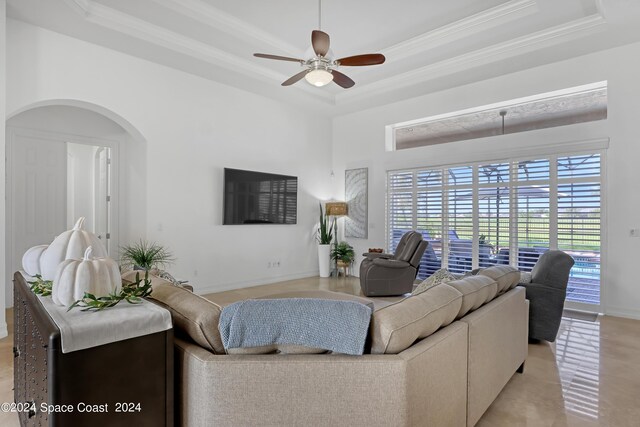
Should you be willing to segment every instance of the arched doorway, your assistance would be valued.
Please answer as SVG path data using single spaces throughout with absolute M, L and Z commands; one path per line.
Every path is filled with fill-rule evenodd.
M 57 234 L 71 227 L 79 216 L 86 217 L 85 227 L 99 236 L 112 257 L 117 258 L 119 246 L 123 237 L 122 229 L 128 229 L 129 216 L 121 208 L 123 182 L 130 181 L 127 173 L 131 156 L 126 153 L 132 149 L 144 150 L 144 138 L 128 121 L 105 108 L 84 102 L 69 100 L 52 100 L 29 106 L 11 115 L 6 124 L 7 163 L 6 212 L 7 223 L 6 262 L 8 274 L 21 268 L 21 257 L 25 250 L 34 245 L 50 243 Z M 7 305 L 11 306 L 12 296 L 11 281 L 7 279 L 5 293 Z M 137 186 L 143 189 L 146 183 L 138 181 Z

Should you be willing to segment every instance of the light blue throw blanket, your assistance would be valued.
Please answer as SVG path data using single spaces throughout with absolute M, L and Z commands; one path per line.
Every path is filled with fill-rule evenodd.
M 223 308 L 219 322 L 219 328 L 225 349 L 265 346 L 276 344 L 291 344 L 324 349 L 339 353 L 354 355 L 362 355 L 372 311 L 368 306 L 352 301 L 343 301 L 309 298 L 286 298 L 284 299 L 265 299 L 240 301 Z

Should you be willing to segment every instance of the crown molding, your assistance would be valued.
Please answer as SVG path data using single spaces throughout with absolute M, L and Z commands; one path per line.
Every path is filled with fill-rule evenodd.
M 67 5 L 75 11 L 75 12 L 85 16 L 87 15 L 89 10 L 91 6 L 91 0 L 64 0 Z
M 389 61 L 396 61 L 424 52 L 460 39 L 470 37 L 479 33 L 533 14 L 539 10 L 536 0 L 513 0 L 500 5 L 483 11 L 471 16 L 456 21 L 402 42 L 382 50 Z
M 602 15 L 595 14 L 517 38 L 419 68 L 368 84 L 362 85 L 347 92 L 340 93 L 335 96 L 337 105 L 344 104 L 404 87 L 426 82 L 444 76 L 508 58 L 562 43 L 602 31 L 607 23 Z
M 81 15 L 86 21 L 156 45 L 173 51 L 177 53 L 187 55 L 199 60 L 256 78 L 272 83 L 276 82 L 280 83 L 290 77 L 266 67 L 258 65 L 254 62 L 239 57 L 207 44 L 179 34 L 91 0 L 64 0 L 70 7 Z M 313 94 L 315 98 L 326 103 L 334 104 L 334 96 L 326 92 L 314 90 L 315 88 L 305 85 L 299 85 L 292 88 L 296 90 L 301 90 Z
M 257 43 L 265 45 L 295 57 L 301 57 L 304 52 L 287 42 L 273 35 L 231 15 L 201 0 L 150 0 L 164 7 L 182 15 L 240 39 L 252 43 Z
M 326 105 L 345 105 L 398 89 L 430 81 L 444 76 L 562 43 L 604 30 L 606 20 L 600 12 L 592 15 L 464 54 L 370 83 L 360 85 L 346 92 L 334 93 L 305 85 L 295 85 L 292 89 L 314 95 L 314 99 Z M 87 21 L 213 65 L 222 67 L 271 84 L 283 82 L 288 76 L 205 43 L 164 28 L 92 0 L 62 0 L 72 9 Z M 538 3 L 534 0 L 511 0 L 501 5 L 457 21 L 390 47 L 382 51 L 393 61 L 413 56 L 460 39 L 471 37 L 479 33 L 530 15 L 538 11 Z M 257 41 L 294 56 L 302 56 L 296 48 L 279 39 L 200 0 L 150 0 L 160 5 L 243 40 L 253 43 Z

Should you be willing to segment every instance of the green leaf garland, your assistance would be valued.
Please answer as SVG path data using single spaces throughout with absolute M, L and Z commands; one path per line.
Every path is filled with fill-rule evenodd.
M 35 280 L 26 282 L 31 285 L 30 288 L 35 294 L 43 296 L 50 296 L 52 292 L 52 280 L 43 280 L 41 275 L 34 275 Z
M 67 311 L 69 311 L 76 307 L 82 307 L 82 311 L 98 311 L 115 306 L 123 300 L 131 304 L 138 304 L 142 302 L 142 299 L 150 295 L 152 291 L 151 286 L 151 281 L 148 277 L 149 273 L 146 270 L 144 279 L 140 279 L 140 274 L 136 272 L 136 277 L 135 282 L 128 284 L 123 284 L 121 290 L 118 294 L 112 292 L 107 296 L 97 297 L 90 293 L 85 293 L 83 298 L 74 302 Z

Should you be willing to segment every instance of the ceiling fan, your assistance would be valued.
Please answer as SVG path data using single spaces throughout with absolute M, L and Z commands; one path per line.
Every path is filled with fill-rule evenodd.
M 319 21 L 318 30 L 312 31 L 311 39 L 313 51 L 308 59 L 300 59 L 275 55 L 258 53 L 254 53 L 254 56 L 267 59 L 296 62 L 300 63 L 305 69 L 291 77 L 282 83 L 282 86 L 289 86 L 304 78 L 311 84 L 318 87 L 324 86 L 328 84 L 332 81 L 346 89 L 355 85 L 354 81 L 344 74 L 336 70 L 336 67 L 343 66 L 365 66 L 381 64 L 385 62 L 385 56 L 381 54 L 367 54 L 351 56 L 338 59 L 333 59 L 330 49 L 330 38 L 328 34 L 320 30 L 321 26 L 321 0 L 319 0 Z

